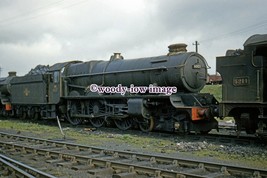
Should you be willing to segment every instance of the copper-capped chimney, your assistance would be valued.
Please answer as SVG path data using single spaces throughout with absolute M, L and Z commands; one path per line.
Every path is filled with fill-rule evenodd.
M 178 44 L 173 44 L 168 46 L 169 50 L 169 53 L 167 55 L 169 56 L 174 55 L 178 53 L 187 52 L 187 48 L 186 50 L 187 45 L 184 43 L 176 43 Z
M 110 58 L 111 61 L 117 60 L 121 60 L 124 59 L 122 55 L 120 54 L 122 53 L 114 53 Z

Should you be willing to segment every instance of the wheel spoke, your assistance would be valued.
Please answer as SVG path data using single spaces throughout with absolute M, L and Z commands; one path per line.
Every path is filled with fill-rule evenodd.
M 148 132 L 152 131 L 152 130 L 154 126 L 154 119 L 155 118 L 151 117 L 148 119 L 142 119 L 144 120 L 140 122 L 139 125 L 140 130 L 144 132 Z
M 81 104 L 78 100 L 77 102 L 71 102 L 70 105 L 70 109 L 67 113 L 66 118 L 72 125 L 78 125 L 82 123 L 83 119 L 79 117 L 72 117 L 72 115 L 77 114 L 81 114 Z
M 92 118 L 89 119 L 90 123 L 95 127 L 98 128 L 103 126 L 105 122 L 105 117 L 106 109 L 104 104 L 101 103 L 104 103 L 100 101 L 97 101 L 90 103 L 89 108 L 89 114 L 90 114 Z
M 89 120 L 92 125 L 97 128 L 102 127 L 104 125 L 105 119 L 101 117 L 97 118 L 92 118 Z
M 133 124 L 133 119 L 129 117 L 126 118 L 119 119 L 115 119 L 114 121 L 115 123 L 118 128 L 122 130 L 127 130 L 131 128 Z
M 29 118 L 33 120 L 37 120 L 39 118 L 39 114 L 36 110 L 36 108 L 32 107 L 34 108 L 30 108 L 30 110 L 28 112 Z

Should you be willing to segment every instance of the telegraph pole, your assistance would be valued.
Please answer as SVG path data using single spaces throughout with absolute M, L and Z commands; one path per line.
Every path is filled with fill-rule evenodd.
M 1 78 L 1 73 L 2 69 L 0 65 L 0 76 Z
M 194 41 L 196 42 L 192 44 L 196 46 L 195 48 L 197 53 L 198 53 L 198 45 L 201 45 L 197 42 L 199 41 Z

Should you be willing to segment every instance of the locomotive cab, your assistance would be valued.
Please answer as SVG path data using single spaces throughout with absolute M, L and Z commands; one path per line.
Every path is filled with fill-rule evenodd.
M 266 91 L 267 87 L 266 85 L 267 75 L 267 34 L 263 35 L 254 35 L 247 39 L 244 45 L 244 50 L 236 50 L 228 51 L 226 56 L 216 58 L 217 70 L 222 76 L 222 101 L 220 104 L 220 116 L 225 117 L 229 116 L 234 117 L 237 127 L 239 133 L 244 128 L 248 134 L 263 134 L 264 129 L 266 132 L 267 118 L 267 95 Z
M 46 75 L 48 75 L 48 87 L 49 85 L 48 94 L 48 103 L 51 104 L 55 104 L 59 103 L 60 99 L 61 95 L 62 97 L 61 87 L 62 83 L 61 80 L 61 76 L 60 71 L 56 70 L 54 71 L 50 71 L 50 73 Z

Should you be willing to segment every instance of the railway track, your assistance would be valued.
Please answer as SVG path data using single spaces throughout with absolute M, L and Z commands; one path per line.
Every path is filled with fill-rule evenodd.
M 152 155 L 133 152 L 121 151 L 88 146 L 65 142 L 42 139 L 0 132 L 0 144 L 1 152 L 7 155 L 23 159 L 31 160 L 31 164 L 42 165 L 49 164 L 55 169 L 59 167 L 61 171 L 69 169 L 76 172 L 75 177 L 103 177 L 196 177 L 267 177 L 267 170 L 237 166 L 233 166 L 226 164 L 221 164 L 209 162 L 192 160 L 193 159 L 184 159 L 168 157 L 160 155 Z M 62 175 L 56 175 L 54 176 L 61 177 L 67 176 L 62 173 Z
M 56 177 L 39 170 L 25 164 L 17 161 L 6 156 L 2 154 L 0 154 L 0 172 L 1 178 L 8 177 L 24 177 L 33 178 L 37 177 L 52 178 L 56 178 Z

